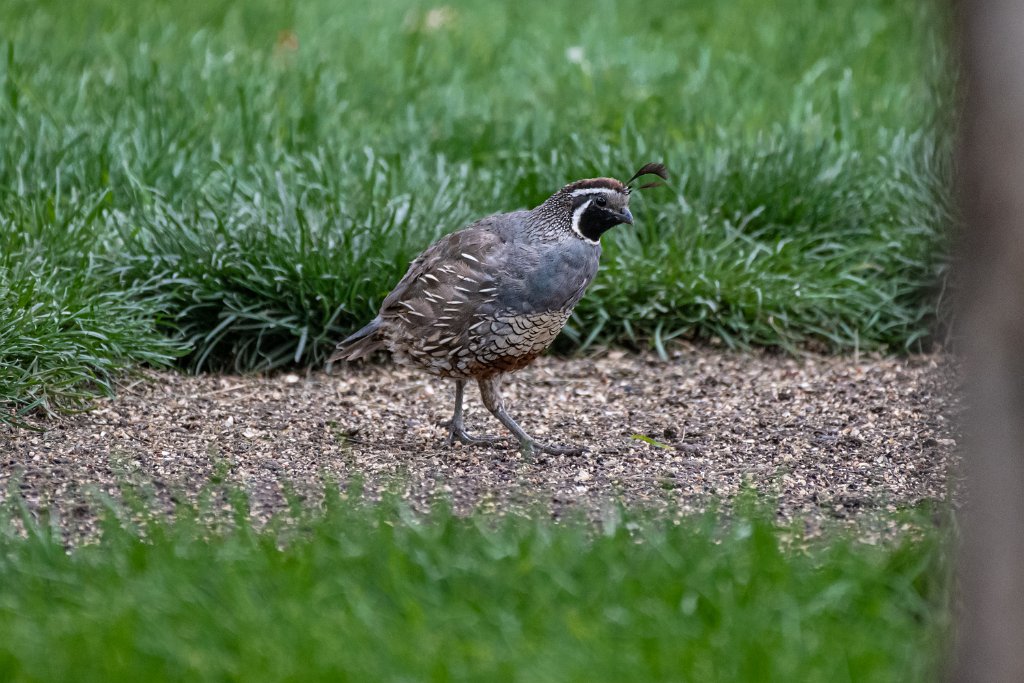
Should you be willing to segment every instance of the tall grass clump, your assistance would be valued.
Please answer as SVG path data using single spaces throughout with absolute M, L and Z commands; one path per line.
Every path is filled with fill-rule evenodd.
M 675 174 L 670 187 L 646 193 L 635 204 L 638 226 L 609 234 L 603 271 L 569 326 L 562 350 L 598 343 L 660 348 L 678 336 L 744 345 L 905 350 L 927 349 L 936 327 L 945 259 L 945 230 L 951 223 L 948 105 L 952 84 L 943 16 L 933 4 L 843 0 L 817 8 L 792 0 L 767 6 L 754 0 L 682 5 L 668 1 L 599 3 L 581 14 L 538 0 L 510 4 L 386 2 L 360 8 L 321 0 L 298 3 L 154 0 L 150 2 L 11 0 L 0 5 L 0 22 L 15 27 L 0 43 L 0 187 L 6 230 L 17 231 L 60 185 L 65 196 L 98 199 L 88 257 L 93 293 L 122 302 L 133 314 L 109 316 L 112 337 L 128 324 L 145 340 L 155 330 L 184 344 L 186 366 L 253 369 L 320 364 L 335 339 L 365 322 L 415 254 L 440 235 L 488 213 L 534 205 L 567 181 L 592 175 L 628 175 L 642 162 L 661 159 Z M 42 213 L 39 238 L 61 252 L 62 224 Z M 36 316 L 29 300 L 9 299 L 24 330 Z M 15 370 L 35 373 L 20 355 Z
M 56 197 L 10 200 L 0 208 L 0 423 L 21 423 L 26 413 L 42 411 L 74 410 L 83 407 L 95 394 L 111 394 L 114 379 L 138 364 L 167 365 L 181 352 L 182 346 L 158 329 L 163 299 L 156 281 L 118 277 L 118 267 L 96 252 L 95 243 L 108 231 L 101 227 L 99 215 L 107 195 Z

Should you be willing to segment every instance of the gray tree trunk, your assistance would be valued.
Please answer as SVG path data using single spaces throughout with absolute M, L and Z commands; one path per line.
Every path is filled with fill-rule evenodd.
M 963 341 L 968 407 L 965 436 L 964 467 L 967 478 L 967 503 L 963 519 L 959 562 L 962 608 L 957 625 L 958 637 L 952 675 L 955 681 L 1024 682 L 1024 2 L 1017 0 L 961 0 L 956 7 L 964 80 L 962 120 L 958 162 L 958 188 L 966 225 L 959 243 L 958 263 L 963 289 L 958 337 Z

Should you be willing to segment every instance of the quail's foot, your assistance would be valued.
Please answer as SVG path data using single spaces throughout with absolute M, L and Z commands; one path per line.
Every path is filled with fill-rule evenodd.
M 534 441 L 524 441 L 520 443 L 520 451 L 524 458 L 528 459 L 533 457 L 536 452 L 546 453 L 552 455 L 557 455 L 578 456 L 584 454 L 585 448 L 579 447 L 561 446 L 549 445 Z
M 473 446 L 491 446 L 506 441 L 504 437 L 493 436 L 489 435 L 485 436 L 476 436 L 469 434 L 461 424 L 457 425 L 448 422 L 449 432 L 446 441 L 450 446 L 457 442 L 463 444 Z

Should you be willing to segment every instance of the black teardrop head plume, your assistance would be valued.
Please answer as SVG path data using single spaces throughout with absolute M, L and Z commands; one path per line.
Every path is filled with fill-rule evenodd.
M 628 185 L 638 178 L 651 174 L 656 175 L 666 180 L 669 178 L 667 170 L 664 164 L 653 162 L 646 164 L 637 171 L 626 183 Z M 636 188 L 641 190 L 659 186 L 664 184 L 659 182 L 652 182 Z

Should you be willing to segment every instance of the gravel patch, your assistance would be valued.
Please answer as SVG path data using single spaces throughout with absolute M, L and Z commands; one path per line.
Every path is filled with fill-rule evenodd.
M 261 520 L 286 506 L 286 491 L 315 502 L 327 481 L 344 486 L 357 477 L 371 499 L 394 490 L 421 508 L 443 493 L 460 513 L 480 509 L 500 512 L 602 515 L 614 500 L 675 515 L 699 510 L 717 500 L 727 502 L 746 486 L 776 497 L 780 518 L 801 518 L 810 533 L 837 522 L 875 530 L 874 522 L 894 524 L 887 512 L 926 501 L 946 499 L 955 449 L 957 403 L 950 362 L 940 355 L 903 358 L 790 357 L 765 352 L 742 354 L 682 346 L 669 361 L 614 352 L 583 359 L 544 358 L 506 382 L 505 396 L 511 412 L 536 439 L 588 447 L 584 456 L 541 456 L 526 462 L 510 441 L 497 449 L 444 444 L 454 384 L 391 365 L 345 365 L 329 376 L 321 372 L 264 376 L 187 375 L 149 372 L 88 413 L 37 421 L 43 432 L 0 430 L 0 497 L 20 493 L 31 511 L 50 509 L 70 536 L 91 534 L 98 500 L 107 494 L 117 500 L 128 486 L 149 492 L 151 505 L 171 510 L 175 501 L 195 499 L 223 480 L 247 490 L 255 517 Z M 500 426 L 484 409 L 474 386 L 467 394 L 467 428 L 474 433 L 501 434 Z

